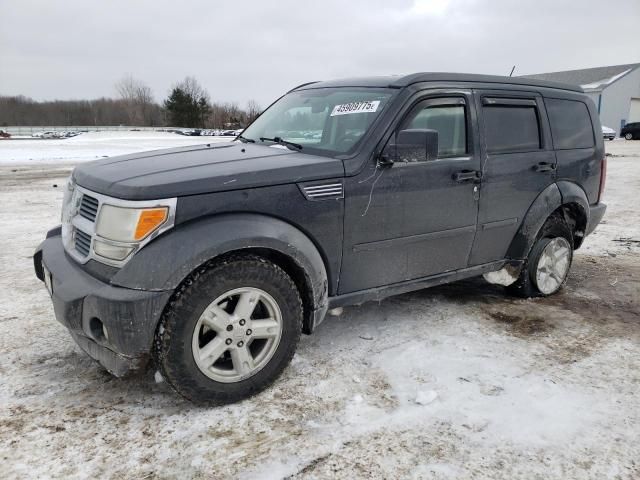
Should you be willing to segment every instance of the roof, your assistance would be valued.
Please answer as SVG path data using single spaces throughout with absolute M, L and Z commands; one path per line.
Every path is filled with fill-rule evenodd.
M 313 82 L 300 86 L 295 89 L 312 89 L 330 87 L 372 87 L 403 88 L 415 83 L 430 82 L 472 83 L 525 85 L 530 86 L 559 89 L 582 92 L 581 88 L 575 85 L 559 83 L 552 81 L 537 80 L 524 77 L 512 77 L 457 73 L 429 72 L 425 73 L 416 73 L 408 75 L 378 76 L 342 79 L 318 82 Z
M 531 75 L 526 75 L 518 78 L 524 78 L 547 81 L 561 82 L 580 86 L 586 91 L 597 91 L 605 88 L 636 68 L 640 67 L 640 63 L 599 67 L 583 69 L 544 73 Z

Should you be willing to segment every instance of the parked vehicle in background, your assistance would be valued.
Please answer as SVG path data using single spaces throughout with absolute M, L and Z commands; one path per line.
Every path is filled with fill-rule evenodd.
M 237 135 L 235 130 L 226 130 L 221 133 L 222 136 L 235 136 Z
M 640 122 L 633 122 L 625 125 L 621 130 L 621 137 L 623 137 L 627 140 L 640 139 Z
M 75 167 L 65 190 L 61 225 L 49 232 L 34 254 L 34 270 L 51 295 L 56 316 L 82 349 L 117 376 L 143 367 L 151 356 L 164 379 L 180 394 L 194 401 L 222 403 L 244 399 L 271 384 L 293 358 L 301 333 L 312 334 L 329 310 L 479 275 L 521 297 L 541 297 L 557 293 L 566 281 L 575 251 L 602 220 L 606 207 L 601 200 L 607 170 L 603 136 L 595 106 L 579 87 L 524 78 L 422 73 L 399 77 L 377 77 L 309 83 L 293 89 L 273 104 L 233 141 L 101 159 Z
M 0 130 L 0 139 L 7 139 L 11 137 L 11 133 L 10 135 L 9 133 L 4 131 L 5 130 Z
M 69 138 L 74 137 L 78 135 L 83 132 L 75 131 L 43 131 L 41 132 L 37 132 L 30 135 L 34 138 L 57 139 L 58 138 Z
M 610 128 L 603 125 L 602 128 L 603 138 L 610 140 L 614 140 L 616 136 L 616 131 Z

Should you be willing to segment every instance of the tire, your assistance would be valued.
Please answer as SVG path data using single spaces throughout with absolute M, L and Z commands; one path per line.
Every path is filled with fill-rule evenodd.
M 261 391 L 275 381 L 292 359 L 300 339 L 303 314 L 301 298 L 293 281 L 280 267 L 257 256 L 242 256 L 231 258 L 203 267 L 189 277 L 177 291 L 163 315 L 157 330 L 154 345 L 154 360 L 161 374 L 176 392 L 193 402 L 213 405 L 235 402 L 249 397 Z M 267 318 L 275 321 L 268 324 Z M 250 314 L 243 315 L 240 310 Z
M 633 134 L 631 133 L 626 133 L 624 137 L 627 140 L 632 140 L 633 138 Z
M 527 298 L 548 296 L 556 293 L 565 285 L 571 265 L 573 256 L 573 235 L 568 225 L 560 215 L 554 214 L 545 223 L 531 249 L 517 281 L 513 284 L 506 288 L 509 293 L 516 296 Z M 549 253 L 554 258 L 553 252 L 566 252 L 566 257 L 549 264 Z M 558 267 L 559 273 L 553 269 Z M 547 276 L 552 278 L 545 278 L 545 272 Z M 546 272 L 550 270 L 551 274 Z

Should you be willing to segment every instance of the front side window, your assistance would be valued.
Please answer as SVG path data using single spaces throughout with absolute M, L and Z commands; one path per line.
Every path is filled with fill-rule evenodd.
M 355 149 L 374 121 L 386 107 L 394 91 L 389 89 L 345 87 L 302 90 L 291 92 L 276 102 L 242 133 L 243 138 L 257 143 L 274 144 L 270 139 L 278 138 L 301 146 L 303 152 L 328 155 L 345 154 Z
M 537 109 L 536 105 L 524 105 L 510 104 L 504 105 L 483 105 L 483 113 L 485 128 L 486 145 L 488 153 L 509 153 L 535 151 L 541 149 L 541 139 Z
M 415 109 L 403 123 L 400 129 L 429 129 L 438 131 L 438 158 L 461 156 L 467 154 L 467 141 L 465 105 L 459 99 L 439 99 L 425 102 Z

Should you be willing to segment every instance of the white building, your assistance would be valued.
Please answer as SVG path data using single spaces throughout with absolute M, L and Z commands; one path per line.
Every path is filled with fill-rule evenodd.
M 615 130 L 619 134 L 620 130 L 626 123 L 635 122 L 640 122 L 640 63 L 631 64 L 537 74 L 524 76 L 529 78 L 553 81 L 572 84 L 581 86 L 593 100 L 597 107 L 602 124 Z

